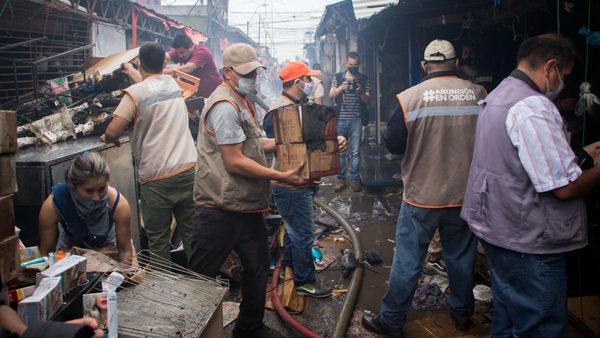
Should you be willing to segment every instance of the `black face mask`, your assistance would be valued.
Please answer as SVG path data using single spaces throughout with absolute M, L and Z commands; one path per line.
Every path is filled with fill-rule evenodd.
M 357 74 L 359 71 L 359 67 L 357 66 L 350 66 L 347 68 L 350 73 L 353 74 Z

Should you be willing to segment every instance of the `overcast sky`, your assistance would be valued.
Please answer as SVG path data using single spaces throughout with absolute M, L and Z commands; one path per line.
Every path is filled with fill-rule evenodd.
M 229 25 L 237 27 L 246 32 L 247 28 L 247 22 L 249 22 L 249 36 L 258 42 L 259 22 L 261 35 L 260 42 L 269 46 L 272 54 L 281 62 L 303 56 L 303 45 L 305 41 L 307 31 L 311 31 L 310 39 L 314 39 L 314 33 L 326 6 L 341 0 L 229 0 Z M 173 4 L 185 5 L 194 4 L 196 0 L 176 0 Z M 170 3 L 174 0 L 163 0 L 163 4 Z

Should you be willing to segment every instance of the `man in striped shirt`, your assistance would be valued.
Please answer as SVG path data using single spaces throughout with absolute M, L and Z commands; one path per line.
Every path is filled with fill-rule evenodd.
M 359 72 L 360 60 L 359 55 L 355 52 L 349 52 L 347 58 L 346 63 L 347 71 L 338 73 L 334 77 L 329 95 L 335 102 L 334 108 L 338 114 L 337 131 L 339 135 L 345 137 L 348 141 L 350 149 L 341 155 L 341 172 L 334 187 L 335 192 L 342 191 L 346 186 L 347 175 L 346 172 L 349 171 L 349 184 L 352 190 L 356 192 L 361 190 L 361 182 L 359 169 L 360 163 L 360 144 L 362 137 L 362 132 L 363 120 L 368 122 L 368 117 L 367 106 L 370 101 L 370 94 L 371 86 L 367 76 Z

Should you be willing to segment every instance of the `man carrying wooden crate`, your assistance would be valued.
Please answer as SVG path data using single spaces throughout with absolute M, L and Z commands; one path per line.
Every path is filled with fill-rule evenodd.
M 328 297 L 331 293 L 331 288 L 315 279 L 315 268 L 312 255 L 312 248 L 314 236 L 313 229 L 315 225 L 313 212 L 313 199 L 321 180 L 307 182 L 304 186 L 295 186 L 284 183 L 286 182 L 273 181 L 273 196 L 279 212 L 285 224 L 284 258 L 282 264 L 282 268 L 289 267 L 294 270 L 294 283 L 297 293 L 317 298 Z M 303 103 L 312 91 L 312 76 L 318 76 L 320 71 L 311 70 L 302 62 L 288 62 L 279 73 L 283 86 L 282 96 L 275 103 L 265 118 L 263 125 L 268 137 L 274 136 L 272 118 L 273 110 L 286 105 Z M 338 136 L 338 144 L 342 151 L 346 148 L 347 140 L 342 136 Z

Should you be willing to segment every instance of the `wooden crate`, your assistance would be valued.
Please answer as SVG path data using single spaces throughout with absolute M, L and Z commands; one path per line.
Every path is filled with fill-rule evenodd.
M 0 241 L 8 238 L 15 234 L 15 219 L 13 199 L 13 195 L 8 195 L 4 196 L 0 196 Z
M 16 169 L 15 155 L 0 155 L 0 196 L 12 194 L 17 193 Z
M 301 174 L 304 179 L 311 180 L 317 180 L 323 177 L 328 176 L 335 175 L 340 173 L 340 156 L 337 141 L 326 141 L 326 151 L 316 150 L 308 152 L 306 145 L 302 143 L 282 144 L 277 146 L 276 153 L 277 151 L 276 170 L 281 171 L 286 171 L 296 169 L 303 161 L 305 164 Z
M 186 99 L 195 94 L 198 90 L 201 80 L 198 78 L 183 72 L 175 70 L 173 75 L 176 81 L 179 86 L 183 91 L 183 98 Z
M 284 106 L 276 109 L 272 112 L 273 116 L 273 127 L 276 144 L 302 143 L 307 141 L 304 136 L 309 125 L 303 122 L 309 119 L 318 118 L 319 114 L 325 109 L 330 109 L 319 105 L 309 104 L 299 104 Z M 324 140 L 337 140 L 337 118 L 332 117 L 325 125 L 322 131 L 322 136 Z
M 3 277 L 8 281 L 18 277 L 20 269 L 19 239 L 18 235 L 16 234 L 0 242 L 0 270 Z
M 17 124 L 16 115 L 15 111 L 4 110 L 0 110 L 0 154 L 12 154 L 16 152 L 17 148 Z

